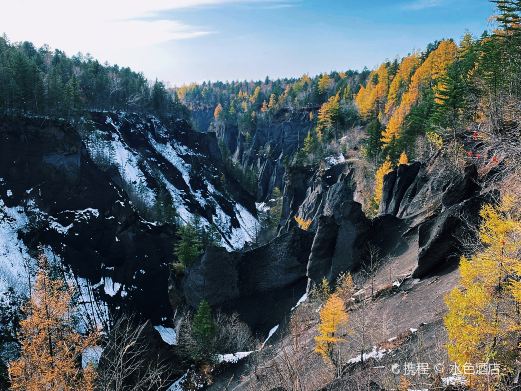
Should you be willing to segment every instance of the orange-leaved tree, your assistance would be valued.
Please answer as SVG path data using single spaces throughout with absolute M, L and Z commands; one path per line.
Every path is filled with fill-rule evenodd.
M 84 371 L 78 364 L 82 353 L 84 349 L 95 344 L 96 338 L 94 332 L 86 336 L 80 334 L 77 330 L 74 314 L 75 310 L 73 303 L 74 291 L 61 279 L 52 278 L 45 255 L 39 255 L 39 268 L 30 299 L 24 308 L 28 318 L 21 320 L 19 338 L 21 345 L 20 357 L 10 363 L 9 368 L 12 390 L 27 391 L 40 391 L 45 390 L 60 391 L 93 390 L 95 373 L 90 364 Z
M 312 220 L 310 219 L 305 219 L 299 216 L 295 216 L 294 219 L 297 223 L 300 229 L 307 231 L 310 227 L 312 223 Z
M 399 165 L 406 164 L 410 163 L 407 155 L 405 151 L 403 151 L 400 156 L 399 159 Z

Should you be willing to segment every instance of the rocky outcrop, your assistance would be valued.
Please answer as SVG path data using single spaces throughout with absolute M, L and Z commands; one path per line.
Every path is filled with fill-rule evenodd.
M 228 252 L 219 248 L 209 248 L 197 263 L 187 271 L 179 287 L 188 304 L 193 307 L 197 307 L 201 300 L 206 300 L 213 306 L 222 308 L 227 311 L 235 311 L 256 330 L 268 330 L 280 321 L 284 315 L 305 291 L 306 281 L 306 267 L 313 237 L 311 233 L 296 228 L 278 237 L 271 242 L 258 248 L 244 252 Z
M 0 230 L 0 245 L 3 251 L 0 268 L 17 268 L 21 259 L 27 261 L 36 257 L 40 245 L 44 248 L 51 261 L 62 260 L 65 269 L 70 269 L 76 278 L 89 281 L 95 297 L 100 298 L 112 308 L 124 308 L 157 322 L 171 314 L 171 309 L 166 292 L 168 267 L 175 231 L 172 225 L 156 225 L 143 220 L 135 210 L 122 189 L 114 184 L 110 177 L 95 164 L 89 155 L 77 130 L 68 123 L 46 119 L 14 118 L 3 118 L 0 127 L 0 144 L 2 152 L 0 156 L 0 188 L 1 202 L 0 219 L 3 228 L 16 227 L 11 231 Z M 10 224 L 17 221 L 17 225 Z
M 385 176 L 383 196 L 379 211 L 381 215 L 390 215 L 398 217 L 405 222 L 410 229 L 417 229 L 419 250 L 418 255 L 418 265 L 414 273 L 414 277 L 420 278 L 456 265 L 462 252 L 461 238 L 465 238 L 474 234 L 473 228 L 478 222 L 479 209 L 483 203 L 490 199 L 490 195 L 480 195 L 481 187 L 478 182 L 477 168 L 473 165 L 466 166 L 461 174 L 455 173 L 446 173 L 439 169 L 441 163 L 435 160 L 428 163 L 421 164 L 417 162 L 409 165 L 402 165 L 397 169 Z
M 338 211 L 331 215 L 325 215 L 320 218 L 317 231 L 314 239 L 307 269 L 307 275 L 313 282 L 318 283 L 325 277 L 331 282 L 335 280 L 341 272 L 350 271 L 356 269 L 361 265 L 363 251 L 368 239 L 367 235 L 370 229 L 370 222 L 363 213 L 360 204 L 353 201 L 344 201 L 341 206 L 337 207 Z
M 244 169 L 254 169 L 258 175 L 257 200 L 265 201 L 271 194 L 275 187 L 282 189 L 284 181 L 283 179 L 286 167 L 286 162 L 290 160 L 297 150 L 302 146 L 304 139 L 314 124 L 309 119 L 309 109 L 298 111 L 282 110 L 273 117 L 259 118 L 255 128 L 251 134 L 245 135 L 238 128 L 236 124 L 212 124 L 209 129 L 216 132 L 219 139 L 230 154 Z M 192 116 L 202 123 L 207 123 L 201 118 L 208 118 L 205 114 L 193 113 Z

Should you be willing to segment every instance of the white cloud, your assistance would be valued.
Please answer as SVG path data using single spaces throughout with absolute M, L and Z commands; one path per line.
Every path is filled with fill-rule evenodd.
M 405 4 L 404 3 L 403 8 L 407 10 L 420 10 L 437 7 L 442 5 L 443 1 L 444 0 L 417 0 L 410 3 Z
M 147 47 L 168 41 L 195 38 L 214 33 L 209 29 L 189 25 L 177 20 L 148 20 L 143 18 L 168 9 L 174 9 L 222 3 L 229 0 L 145 0 L 141 1 L 105 0 L 76 1 L 64 0 L 18 0 L 3 2 L 0 14 L 0 34 L 5 33 L 13 41 L 30 40 L 38 46 L 45 44 L 64 50 L 69 54 L 74 54 L 79 51 L 89 52 L 103 60 L 111 60 L 111 52 L 115 49 L 133 49 Z
M 213 28 L 188 24 L 174 17 L 168 11 L 200 7 L 213 7 L 246 4 L 262 7 L 267 5 L 286 4 L 296 0 L 66 0 L 0 0 L 2 4 L 0 10 L 0 35 L 5 33 L 11 41 L 31 41 L 37 46 L 47 45 L 65 51 L 69 56 L 80 52 L 89 53 L 102 62 L 106 61 L 132 67 L 138 71 L 144 71 L 148 77 L 155 78 L 161 69 L 172 66 L 180 54 L 164 49 L 164 43 L 169 41 L 193 39 L 217 33 Z

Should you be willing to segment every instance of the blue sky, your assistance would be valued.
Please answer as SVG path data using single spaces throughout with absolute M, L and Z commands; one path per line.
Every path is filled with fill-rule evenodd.
M 428 43 L 441 38 L 460 38 L 467 30 L 476 35 L 492 27 L 488 19 L 495 12 L 488 0 L 400 0 L 396 1 L 308 0 L 92 0 L 83 5 L 64 0 L 18 0 L 4 4 L 0 19 L 0 28 L 12 41 L 29 40 L 39 45 L 45 43 L 73 54 L 79 51 L 88 52 L 104 61 L 126 65 L 143 72 L 151 79 L 158 78 L 176 85 L 207 80 L 262 79 L 266 76 L 275 77 L 298 76 L 304 73 L 314 74 L 336 70 L 372 68 L 384 60 L 402 56 L 416 49 L 423 49 Z

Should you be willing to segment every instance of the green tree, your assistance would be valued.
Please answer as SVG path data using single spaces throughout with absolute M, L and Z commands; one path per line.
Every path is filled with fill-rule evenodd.
M 199 360 L 210 360 L 214 350 L 213 347 L 213 341 L 216 331 L 216 326 L 212 317 L 212 313 L 210 305 L 206 300 L 202 300 L 199 305 L 192 321 L 192 334 L 195 344 L 192 348 L 191 354 L 194 359 Z
M 202 252 L 202 243 L 199 228 L 196 223 L 194 224 L 188 224 L 184 225 L 179 228 L 179 241 L 175 245 L 174 253 L 180 263 L 186 267 L 190 266 L 195 262 Z

